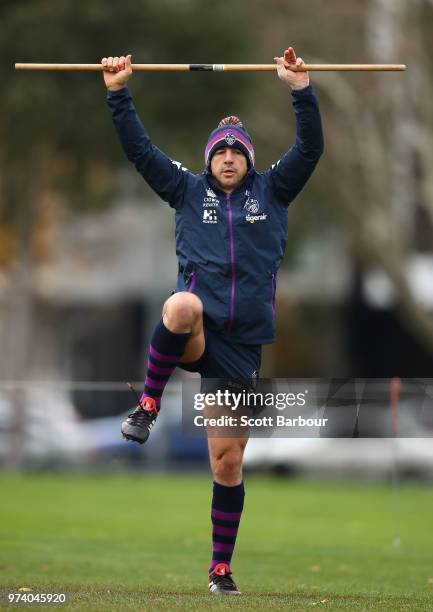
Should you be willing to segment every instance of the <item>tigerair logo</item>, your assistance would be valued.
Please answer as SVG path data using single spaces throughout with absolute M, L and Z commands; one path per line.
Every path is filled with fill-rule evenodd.
M 214 209 L 207 209 L 203 210 L 203 223 L 210 224 L 216 224 L 218 220 L 216 212 Z
M 263 213 L 259 215 L 255 215 L 247 214 L 245 218 L 247 222 L 251 223 L 255 223 L 257 221 L 265 221 L 267 218 L 267 214 Z

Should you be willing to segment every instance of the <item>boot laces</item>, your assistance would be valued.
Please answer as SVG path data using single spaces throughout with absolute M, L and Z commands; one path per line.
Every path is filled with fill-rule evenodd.
M 146 426 L 154 422 L 158 414 L 158 412 L 155 406 L 154 401 L 151 401 L 151 398 L 146 398 L 140 399 L 131 383 L 126 383 L 135 396 L 138 401 L 138 405 L 128 416 L 129 421 L 130 419 L 131 424 L 141 426 Z
M 142 408 L 142 406 L 140 405 L 135 408 L 135 410 L 128 415 L 129 421 L 130 419 L 131 424 L 140 426 L 141 427 L 148 425 L 153 422 L 156 418 L 157 414 L 156 410 L 150 409 L 152 410 Z
M 232 573 L 229 568 L 224 567 L 223 573 L 220 573 L 217 568 L 220 566 L 216 566 L 212 573 L 212 579 L 215 584 L 224 588 L 237 588 L 232 578 Z

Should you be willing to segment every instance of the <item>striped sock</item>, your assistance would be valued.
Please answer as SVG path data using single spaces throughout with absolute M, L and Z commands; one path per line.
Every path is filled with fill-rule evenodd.
M 213 527 L 212 532 L 212 537 L 213 553 L 209 571 L 212 571 L 215 566 L 219 563 L 225 563 L 230 564 L 235 545 L 238 530 L 244 502 L 244 487 L 243 482 L 236 486 L 225 486 L 214 482 L 211 514 L 211 518 Z
M 145 396 L 152 397 L 155 401 L 158 412 L 160 408 L 161 397 L 168 380 L 181 358 L 185 350 L 186 345 L 192 333 L 175 333 L 168 330 L 161 319 L 155 329 L 152 336 L 150 345 L 146 376 L 144 383 L 144 391 L 140 399 L 142 400 Z

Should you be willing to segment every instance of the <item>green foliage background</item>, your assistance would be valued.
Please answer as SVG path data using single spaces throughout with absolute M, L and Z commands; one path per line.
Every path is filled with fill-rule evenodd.
M 2 196 L 2 211 L 8 216 L 19 203 L 7 178 L 12 172 L 17 183 L 26 180 L 34 181 L 44 159 L 49 163 L 48 176 L 38 179 L 52 181 L 75 196 L 75 203 L 87 207 L 103 205 L 112 186 L 109 173 L 124 160 L 105 105 L 105 89 L 101 75 L 93 73 L 13 73 L 13 64 L 17 61 L 96 63 L 105 55 L 118 55 L 130 52 L 136 62 L 229 62 L 235 57 L 249 58 L 245 21 L 241 17 L 241 5 L 231 7 L 231 22 L 236 27 L 227 27 L 226 11 L 222 3 L 204 5 L 196 0 L 189 2 L 124 1 L 117 9 L 100 0 L 87 3 L 47 0 L 47 1 L 11 3 L 0 8 L 0 19 L 6 26 L 0 33 L 0 52 L 9 74 L 0 102 L 3 162 L 1 171 L 5 182 Z M 220 76 L 197 74 L 140 74 L 130 82 L 134 98 L 153 139 L 173 157 L 200 170 L 205 139 L 225 108 L 240 112 L 249 96 L 248 80 L 243 74 L 234 81 Z M 105 167 L 106 189 L 92 189 L 92 170 Z

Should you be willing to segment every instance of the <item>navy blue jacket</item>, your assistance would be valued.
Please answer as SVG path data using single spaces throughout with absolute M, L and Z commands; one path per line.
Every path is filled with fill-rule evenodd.
M 121 142 L 128 158 L 154 191 L 175 210 L 176 230 L 176 250 L 179 266 L 176 290 L 193 292 L 202 299 L 207 326 L 224 334 L 232 341 L 247 344 L 273 343 L 275 335 L 275 307 L 276 275 L 282 259 L 287 238 L 288 206 L 304 186 L 314 169 L 323 149 L 323 138 L 319 108 L 312 87 L 308 86 L 304 90 L 292 92 L 297 130 L 296 143 L 277 163 L 263 173 L 251 168 L 242 184 L 229 195 L 220 190 L 216 181 L 208 170 L 197 176 L 168 157 L 152 143 L 137 114 L 128 88 L 108 93 L 108 104 Z

